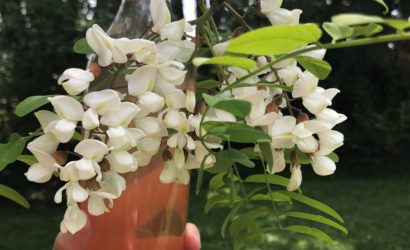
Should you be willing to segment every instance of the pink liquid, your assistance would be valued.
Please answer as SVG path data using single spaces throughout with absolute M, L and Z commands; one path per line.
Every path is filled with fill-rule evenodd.
M 80 231 L 74 235 L 67 233 L 58 233 L 53 250 L 157 250 L 180 250 L 184 249 L 182 236 L 186 225 L 189 190 L 189 186 L 177 184 L 162 184 L 159 180 L 159 176 L 163 168 L 163 162 L 159 153 L 148 166 L 139 168 L 135 173 L 126 174 L 127 188 L 119 199 L 114 200 L 114 206 L 110 211 L 101 216 L 96 216 L 88 215 L 88 221 L 86 226 Z M 81 204 L 83 211 L 87 211 L 87 203 Z

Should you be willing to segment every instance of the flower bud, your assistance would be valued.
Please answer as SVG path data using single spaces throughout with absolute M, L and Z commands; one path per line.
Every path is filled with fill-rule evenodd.
M 56 160 L 57 164 L 62 165 L 64 165 L 67 161 L 67 154 L 66 152 L 56 151 L 58 152 L 54 152 L 51 156 Z
M 272 102 L 270 103 L 266 106 L 265 112 L 266 114 L 274 112 L 276 113 L 280 113 L 278 112 L 280 111 L 278 105 L 276 103 Z
M 298 115 L 297 119 L 297 123 L 302 123 L 300 122 L 308 121 L 309 119 L 309 115 L 303 112 L 300 112 Z
M 94 76 L 94 78 L 98 78 L 101 74 L 102 70 L 100 66 L 99 67 L 98 63 L 94 62 L 89 65 L 88 69 Z
M 235 38 L 245 33 L 246 33 L 247 29 L 246 31 L 246 28 L 242 26 L 240 26 L 236 27 L 233 31 L 231 35 L 233 39 L 234 38 Z

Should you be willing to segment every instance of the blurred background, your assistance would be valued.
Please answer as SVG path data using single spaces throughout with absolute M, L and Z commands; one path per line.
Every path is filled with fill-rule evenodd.
M 400 250 L 410 249 L 408 238 L 410 234 L 410 171 L 409 167 L 410 117 L 410 41 L 328 51 L 326 59 L 334 67 L 330 77 L 321 83 L 324 88 L 335 87 L 342 91 L 335 99 L 334 106 L 336 110 L 347 115 L 349 119 L 337 127 L 345 136 L 345 145 L 338 151 L 341 161 L 335 174 L 328 177 L 317 177 L 309 171 L 304 171 L 304 193 L 328 204 L 339 212 L 345 219 L 349 234 L 343 235 L 335 231 L 329 234 L 336 240 L 333 246 L 299 235 L 281 234 L 275 235 L 264 249 L 388 249 Z M 25 134 L 38 126 L 33 114 L 17 119 L 14 114 L 15 105 L 27 96 L 61 93 L 62 89 L 56 83 L 59 75 L 67 68 L 73 67 L 84 68 L 88 58 L 71 52 L 73 43 L 83 37 L 87 28 L 96 22 L 106 30 L 112 21 L 121 1 L 73 0 L 0 0 L 0 142 L 5 143 L 13 130 Z M 30 200 L 31 208 L 26 210 L 8 200 L 0 198 L 0 249 L 51 249 L 65 207 L 54 204 L 53 197 L 59 185 L 58 181 L 42 185 L 27 182 L 23 174 L 28 168 L 21 164 L 12 164 L 0 173 L 0 183 L 13 187 Z M 299 8 L 303 10 L 301 22 L 325 22 L 336 13 L 353 12 L 381 15 L 383 8 L 370 0 L 284 0 L 284 8 Z M 221 240 L 219 235 L 220 219 L 226 211 L 219 210 L 207 215 L 202 213 L 206 192 L 202 192 L 200 196 L 191 195 L 190 220 L 198 224 L 201 230 L 203 241 L 203 249 L 230 249 L 230 244 Z M 386 16 L 408 18 L 410 14 L 410 1 L 400 0 L 387 0 L 390 11 Z M 220 17 L 221 28 L 228 32 L 240 25 L 222 13 Z M 181 1 L 175 0 L 173 6 L 176 15 L 182 16 Z M 229 1 L 242 10 L 246 1 Z M 267 24 L 267 20 L 258 20 L 251 15 L 250 22 Z

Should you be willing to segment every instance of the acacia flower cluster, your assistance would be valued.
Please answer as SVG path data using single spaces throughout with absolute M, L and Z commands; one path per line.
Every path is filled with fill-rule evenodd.
M 30 181 L 41 183 L 48 182 L 55 174 L 66 184 L 56 192 L 55 202 L 62 202 L 62 192 L 66 194 L 67 209 L 61 224 L 61 231 L 74 234 L 86 225 L 86 216 L 77 203 L 88 202 L 88 213 L 96 216 L 107 212 L 126 187 L 126 182 L 122 175 L 148 165 L 155 154 L 163 153 L 164 168 L 159 178 L 164 183 L 189 184 L 191 169 L 210 168 L 218 161 L 214 154 L 226 147 L 222 139 L 208 134 L 201 124 L 209 121 L 240 123 L 259 129 L 269 135 L 273 161 L 266 169 L 271 175 L 282 171 L 286 168 L 285 151 L 291 151 L 289 191 L 298 189 L 302 180 L 301 167 L 298 157 L 299 153 L 305 154 L 311 161 L 314 172 L 319 175 L 329 175 L 335 171 L 335 163 L 327 156 L 343 144 L 343 135 L 332 128 L 345 120 L 345 116 L 329 108 L 334 97 L 340 91 L 336 89 L 324 89 L 318 86 L 319 79 L 308 71 L 303 71 L 294 59 L 288 59 L 248 77 L 250 71 L 234 66 L 225 68 L 218 95 L 227 100 L 241 100 L 251 104 L 251 110 L 242 121 L 229 111 L 210 106 L 198 98 L 195 91 L 195 81 L 186 69 L 197 46 L 193 41 L 187 39 L 186 33 L 194 28 L 184 19 L 172 22 L 165 0 L 151 0 L 151 13 L 153 21 L 152 32 L 157 35 L 154 41 L 147 39 L 110 38 L 98 25 L 94 25 L 86 31 L 86 41 L 96 55 L 99 68 L 121 71 L 127 84 L 126 91 L 119 92 L 109 88 L 94 90 L 90 87 L 99 75 L 87 70 L 71 68 L 66 70 L 57 81 L 69 94 L 48 98 L 55 111 L 42 110 L 35 113 L 44 134 L 29 143 L 26 148 L 34 155 L 38 162 L 30 167 L 26 174 Z M 299 23 L 300 10 L 289 10 L 281 8 L 282 1 L 272 0 L 261 0 L 261 10 L 273 25 L 294 25 Z M 275 58 L 271 56 L 252 56 L 257 65 L 252 70 L 261 69 Z M 326 51 L 321 50 L 304 54 L 304 56 L 322 59 Z M 213 51 L 219 55 L 223 54 L 228 41 L 214 46 Z M 306 113 L 293 106 L 296 101 L 300 101 Z M 247 83 L 245 87 L 233 86 L 239 82 Z M 72 151 L 64 151 L 68 146 L 74 146 Z M 292 89 L 288 95 L 284 88 Z M 254 151 L 259 151 L 259 144 Z

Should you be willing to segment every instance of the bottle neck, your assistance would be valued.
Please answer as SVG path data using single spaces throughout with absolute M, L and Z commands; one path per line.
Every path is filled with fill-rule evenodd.
M 138 38 L 144 31 L 148 24 L 151 19 L 150 14 L 150 0 L 122 0 L 119 8 L 115 18 L 113 22 L 107 32 L 111 37 L 118 38 L 122 37 L 133 38 Z

